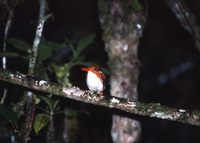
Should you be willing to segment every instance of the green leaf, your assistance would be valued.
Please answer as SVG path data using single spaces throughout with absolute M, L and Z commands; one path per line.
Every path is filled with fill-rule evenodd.
M 17 128 L 18 126 L 17 122 L 18 124 L 18 118 L 16 113 L 9 107 L 5 106 L 1 104 L 0 105 L 0 116 L 1 116 L 10 122 Z
M 36 97 L 36 99 L 35 104 L 39 104 L 41 100 L 39 99 L 41 98 Z
M 66 42 L 60 43 L 55 43 L 51 42 L 53 43 L 48 42 L 43 39 L 42 39 L 39 46 L 38 59 L 38 60 L 42 62 L 46 60 L 52 56 L 54 54 L 52 53 L 62 48 L 66 45 Z
M 52 109 L 51 99 L 48 97 L 44 96 L 40 96 L 38 95 L 39 98 L 43 100 L 41 101 L 43 101 L 47 104 L 50 109 Z
M 102 72 L 107 75 L 110 75 L 110 70 L 107 68 L 101 68 Z
M 78 56 L 79 58 L 80 53 L 87 47 L 92 43 L 95 37 L 95 34 L 91 34 L 87 35 L 80 39 L 80 40 L 77 45 L 74 57 L 73 58 L 74 61 Z
M 58 103 L 59 101 L 58 100 L 54 100 L 48 97 L 44 96 L 41 96 L 39 95 L 37 96 L 41 99 L 47 104 L 51 111 L 53 111 Z
M 67 44 L 72 51 L 74 56 L 75 54 L 75 49 L 72 43 L 69 39 L 65 38 L 65 43 L 67 43 Z
M 53 49 L 50 44 L 48 44 L 43 41 L 42 40 L 39 46 L 38 59 L 38 60 L 42 62 L 51 57 L 53 52 L 52 49 L 53 51 Z
M 35 131 L 35 132 L 37 135 L 39 131 L 43 128 L 49 123 L 50 119 L 48 114 L 39 114 L 35 117 L 33 127 Z
M 37 79 L 42 79 L 48 81 L 49 81 L 49 76 L 47 71 L 46 66 L 45 67 L 43 63 L 38 63 L 37 65 L 36 63 L 35 77 L 39 78 Z
M 69 72 L 71 68 L 71 64 L 67 63 L 63 65 L 57 65 L 52 63 L 48 68 L 49 68 L 49 71 L 52 67 L 56 75 L 58 82 L 59 83 L 60 83 L 67 86 L 72 86 L 72 85 L 69 80 L 70 72 Z
M 93 62 L 80 61 L 72 63 L 74 67 L 76 65 L 80 65 L 87 66 L 95 65 L 97 64 Z
M 31 46 L 28 42 L 18 39 L 12 38 L 8 40 L 8 43 L 12 45 L 14 47 L 22 51 L 23 51 L 27 52 L 30 48 L 31 50 Z
M 59 102 L 59 100 L 53 100 L 53 104 L 52 109 L 54 110 Z
M 14 58 L 19 57 L 24 59 L 28 59 L 27 58 L 26 56 L 23 56 L 15 52 L 2 52 L 1 54 L 0 52 L 0 57 L 4 57 L 5 55 L 5 57 Z
M 52 44 L 53 50 L 53 51 L 57 51 L 62 48 L 66 46 L 66 41 L 65 41 L 61 43 L 54 43 Z
M 4 57 L 5 56 L 6 57 L 10 57 L 15 58 L 20 56 L 18 53 L 14 52 L 2 52 L 1 54 L 0 52 L 0 57 Z

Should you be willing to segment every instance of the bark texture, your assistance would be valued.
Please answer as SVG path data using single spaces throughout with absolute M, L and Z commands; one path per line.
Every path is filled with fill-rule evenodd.
M 145 17 L 142 13 L 141 6 L 137 1 L 138 0 L 133 1 L 129 0 L 127 1 L 109 0 L 111 1 L 104 0 L 100 0 L 98 5 L 100 13 L 100 20 L 103 30 L 103 38 L 105 42 L 105 48 L 108 53 L 109 57 L 109 66 L 111 70 L 111 76 L 110 80 L 111 84 L 111 95 L 119 97 L 127 98 L 133 101 L 138 101 L 137 88 L 139 71 L 139 67 L 137 55 L 137 50 L 144 23 L 145 23 Z M 138 121 L 128 118 L 115 115 L 113 116 L 112 135 L 113 141 L 116 143 L 130 143 L 137 142 L 139 138 L 141 129 L 140 128 L 140 124 Z
M 100 98 L 96 97 L 93 93 L 92 95 L 86 91 L 80 90 L 79 88 L 75 87 L 65 87 L 67 86 L 57 84 L 42 80 L 37 80 L 32 77 L 22 74 L 18 72 L 14 74 L 4 69 L 0 69 L 0 80 L 25 87 L 31 89 L 41 92 L 47 93 L 47 95 L 51 94 L 54 95 L 61 96 L 60 97 L 72 99 L 83 102 L 106 107 L 110 108 L 119 109 L 119 110 L 134 114 L 145 116 L 153 117 L 167 120 L 176 121 L 189 124 L 192 125 L 200 126 L 200 110 L 193 110 L 175 109 L 160 105 L 159 103 L 145 103 L 135 102 L 122 98 L 111 96 L 103 96 Z

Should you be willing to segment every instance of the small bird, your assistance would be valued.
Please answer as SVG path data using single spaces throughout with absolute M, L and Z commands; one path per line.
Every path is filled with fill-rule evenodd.
M 102 71 L 101 72 L 101 68 L 99 66 L 95 65 L 92 65 L 87 68 L 81 68 L 81 70 L 86 71 L 87 71 L 86 82 L 89 89 L 88 91 L 96 91 L 99 95 L 100 93 L 100 98 L 102 94 L 102 93 L 105 88 L 105 82 L 106 78 Z

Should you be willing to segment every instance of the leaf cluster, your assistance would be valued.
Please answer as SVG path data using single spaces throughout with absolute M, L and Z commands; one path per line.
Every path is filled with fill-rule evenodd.
M 50 80 L 51 78 L 49 74 L 55 74 L 57 82 L 67 86 L 72 86 L 69 80 L 70 72 L 71 68 L 78 65 L 84 65 L 88 66 L 95 63 L 85 61 L 85 57 L 82 53 L 94 40 L 96 34 L 88 34 L 80 39 L 75 47 L 70 40 L 66 39 L 64 42 L 58 43 L 46 41 L 45 39 L 42 39 L 39 45 L 35 74 L 37 78 L 46 80 Z M 71 111 L 56 111 L 56 107 L 58 106 L 59 101 L 51 98 L 51 96 L 43 96 L 37 95 L 36 104 L 36 108 L 41 109 L 39 110 L 43 111 L 35 116 L 34 121 L 33 127 L 37 135 L 40 130 L 47 126 L 53 120 L 53 116 L 58 113 L 67 113 Z M 0 53 L 0 57 L 4 57 L 12 59 L 15 58 L 21 58 L 26 64 L 30 60 L 30 56 L 32 53 L 32 48 L 31 44 L 21 39 L 12 38 L 7 41 L 9 45 L 13 47 L 12 51 L 8 51 Z M 15 128 L 13 129 L 19 130 L 19 120 L 23 117 L 24 113 L 20 113 L 19 117 L 18 114 L 20 112 L 15 112 L 10 108 L 4 105 L 0 105 L 0 117 L 2 117 L 10 123 Z M 62 65 L 57 65 L 49 60 L 54 54 L 56 52 L 66 47 L 69 47 L 73 54 L 70 58 L 69 62 Z M 6 130 L 3 125 L 1 129 L 0 127 L 0 132 Z M 41 102 L 45 103 L 46 107 L 42 107 Z M 21 105 L 19 102 L 20 105 L 16 105 L 17 107 Z M 8 131 L 7 135 L 10 133 Z

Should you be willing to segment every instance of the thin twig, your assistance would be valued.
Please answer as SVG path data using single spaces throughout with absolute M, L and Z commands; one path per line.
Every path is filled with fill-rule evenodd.
M 4 104 L 5 99 L 7 94 L 7 88 L 4 88 L 3 93 L 3 95 L 1 99 L 0 104 Z
M 11 25 L 12 20 L 13 16 L 13 9 L 10 8 L 7 2 L 8 1 L 3 1 L 3 2 L 6 7 L 8 11 L 8 19 L 5 27 L 4 36 L 3 48 L 3 52 L 5 52 L 6 51 L 7 41 L 8 32 Z M 6 58 L 5 55 L 2 59 L 3 68 L 6 69 Z
M 54 83 L 42 80 L 36 80 L 26 75 L 19 73 L 19 72 L 15 74 L 12 73 L 7 70 L 0 69 L 0 80 L 25 87 L 38 91 L 46 93 L 60 96 L 66 98 L 73 99 L 79 101 L 96 105 L 98 105 L 110 108 L 117 109 L 133 114 L 158 118 L 163 119 L 185 123 L 193 125 L 200 126 L 200 111 L 198 110 L 193 110 L 175 109 L 160 105 L 159 103 L 149 103 L 133 102 L 128 100 L 124 98 L 120 98 L 112 96 L 108 97 L 105 98 L 103 95 L 101 99 L 93 95 L 92 97 L 87 91 L 80 90 L 79 88 L 75 87 L 68 87 Z
M 36 31 L 35 38 L 33 44 L 32 52 L 31 57 L 29 63 L 29 68 L 28 75 L 34 75 L 34 73 L 36 62 L 37 57 L 38 53 L 38 49 L 39 45 L 42 35 L 44 24 L 46 20 L 46 19 L 50 17 L 50 15 L 45 16 L 46 4 L 46 0 L 39 0 L 40 4 L 39 20 L 39 21 Z
M 196 23 L 196 19 L 194 15 L 190 12 L 186 5 L 184 5 L 184 1 L 180 0 L 164 0 L 166 3 L 172 10 L 175 14 L 177 18 L 180 22 L 182 26 L 194 36 L 195 43 L 197 48 L 199 51 L 200 53 L 200 36 L 199 31 L 200 33 L 200 28 Z
M 8 1 L 3 1 L 3 2 L 6 7 L 8 11 L 8 17 L 7 22 L 5 28 L 4 35 L 3 48 L 3 52 L 6 52 L 7 42 L 8 32 L 11 25 L 12 20 L 13 16 L 13 9 L 10 8 L 7 2 Z M 3 97 L 2 95 L 1 101 L 0 103 L 3 104 L 6 98 L 7 92 L 7 88 L 4 88 L 3 93 Z M 5 56 L 3 56 L 2 59 L 2 63 L 3 69 L 6 69 L 6 67 L 7 63 L 6 65 L 7 60 Z
M 6 52 L 7 41 L 8 31 L 11 25 L 13 14 L 13 10 L 11 9 L 10 8 L 9 13 L 8 21 L 7 21 L 4 33 L 4 39 L 3 48 L 3 52 Z M 5 55 L 2 59 L 3 68 L 6 68 L 6 58 Z
M 29 92 L 30 94 L 30 98 L 27 98 L 27 100 L 31 100 L 29 102 L 33 104 L 31 106 L 29 105 L 27 103 L 27 108 L 30 108 L 30 109 L 27 109 L 28 113 L 30 110 L 31 113 L 28 114 L 31 114 L 31 116 L 26 119 L 27 121 L 25 122 L 29 123 L 28 130 L 26 136 L 24 140 L 24 143 L 27 143 L 29 139 L 29 137 L 31 130 L 34 118 L 35 112 L 35 107 L 36 95 L 34 94 L 31 93 L 33 92 Z M 33 107 L 31 108 L 30 107 Z
M 35 69 L 38 52 L 38 49 L 42 35 L 44 24 L 46 20 L 50 15 L 45 16 L 46 6 L 46 0 L 39 0 L 40 4 L 39 18 L 39 22 L 36 31 L 35 38 L 33 44 L 31 56 L 29 62 L 28 74 L 29 76 L 33 76 L 35 72 Z M 35 110 L 35 101 L 36 95 L 29 91 L 27 93 L 27 107 L 26 120 L 26 124 L 28 124 L 28 130 L 24 140 L 24 143 L 27 143 L 29 139 L 29 137 L 31 130 L 33 122 Z
M 200 51 L 200 39 L 199 34 L 196 33 L 200 31 L 197 31 L 193 28 L 196 27 L 200 28 L 199 27 L 199 26 L 195 24 L 195 25 L 191 23 L 191 19 L 190 21 L 187 15 L 186 16 L 185 8 L 183 6 L 182 2 L 178 0 L 175 1 L 177 2 L 184 17 L 187 23 L 190 28 L 191 31 L 193 35 L 195 40 L 196 40 L 195 43 L 198 50 Z
M 191 32 L 194 37 L 196 37 L 197 34 L 196 34 L 195 30 L 194 30 L 191 22 L 188 18 L 187 16 L 184 8 L 181 1 L 177 0 L 175 0 L 179 6 L 180 10 L 186 21 L 188 26 L 190 27 Z

